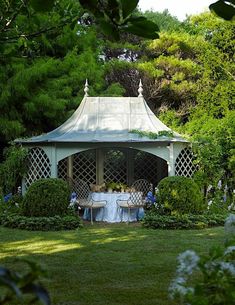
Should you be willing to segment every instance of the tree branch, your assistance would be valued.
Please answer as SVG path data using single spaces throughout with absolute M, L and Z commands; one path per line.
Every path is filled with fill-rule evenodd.
M 51 28 L 42 29 L 36 32 L 27 34 L 22 33 L 16 36 L 8 37 L 6 37 L 0 38 L 0 42 L 10 42 L 8 43 L 14 42 L 21 37 L 28 39 L 39 36 L 44 33 L 46 33 L 54 30 L 57 29 L 61 28 L 66 25 L 70 23 L 71 21 L 72 20 L 67 20 L 69 21 L 64 22 L 61 24 L 57 26 L 49 27 Z
M 21 5 L 17 8 L 10 18 L 10 20 L 9 20 L 5 23 L 3 27 L 0 31 L 1 32 L 5 32 L 7 29 L 12 23 L 16 18 L 20 12 L 22 8 L 22 7 L 26 6 L 25 7 L 27 6 L 27 1 L 23 2 L 25 1 L 21 1 Z M 9 13 L 9 10 L 8 11 Z

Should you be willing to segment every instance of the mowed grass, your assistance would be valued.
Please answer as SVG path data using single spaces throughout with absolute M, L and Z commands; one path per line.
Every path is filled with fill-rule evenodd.
M 94 224 L 94 226 L 87 225 L 83 228 L 75 231 L 49 232 L 31 232 L 4 228 L 0 227 L 0 264 L 22 272 L 22 263 L 16 262 L 14 258 L 19 257 L 31 259 L 38 262 L 48 270 L 49 278 L 42 281 L 50 293 L 53 305 L 153 305 L 169 305 L 174 303 L 168 299 L 168 287 L 175 273 L 178 254 L 188 249 L 192 249 L 201 254 L 207 254 L 210 247 L 222 245 L 224 240 L 223 228 L 218 228 L 199 230 L 156 230 L 146 229 L 137 224 L 113 224 L 108 225 L 100 224 Z

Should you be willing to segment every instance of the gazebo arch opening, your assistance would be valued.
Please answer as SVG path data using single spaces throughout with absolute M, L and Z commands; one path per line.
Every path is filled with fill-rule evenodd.
M 130 185 L 136 180 L 141 179 L 145 179 L 152 183 L 155 187 L 160 180 L 168 175 L 168 166 L 166 161 L 159 157 L 149 153 L 135 149 L 129 148 L 111 147 L 109 148 L 104 148 L 90 149 L 70 156 L 59 161 L 58 166 L 58 177 L 65 180 L 72 179 L 76 181 L 80 179 L 86 181 L 90 184 L 99 184 L 106 183 L 111 181 L 115 182 L 119 182 Z

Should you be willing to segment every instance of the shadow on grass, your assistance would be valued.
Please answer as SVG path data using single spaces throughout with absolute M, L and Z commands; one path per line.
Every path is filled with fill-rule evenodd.
M 175 272 L 177 255 L 187 249 L 193 249 L 201 254 L 207 252 L 210 246 L 223 244 L 223 228 L 207 229 L 201 231 L 191 230 L 174 231 L 145 229 L 139 224 L 109 224 L 97 223 L 93 226 L 86 222 L 84 228 L 73 231 L 45 232 L 30 232 L 12 229 L 0 228 L 1 251 L 0 256 L 0 264 L 17 269 L 22 268 L 22 264 L 14 261 L 15 256 L 32 259 L 40 263 L 48 270 L 49 278 L 43 281 L 50 292 L 54 305 L 68 305 L 87 304 L 131 305 L 154 304 L 167 305 L 172 304 L 167 297 L 167 290 L 170 282 Z

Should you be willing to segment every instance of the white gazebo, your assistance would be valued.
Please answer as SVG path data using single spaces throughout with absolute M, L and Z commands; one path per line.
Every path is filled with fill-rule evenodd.
M 69 178 L 75 180 L 81 179 L 94 184 L 100 184 L 111 181 L 129 184 L 138 179 L 145 178 L 156 186 L 160 180 L 166 176 L 180 175 L 191 176 L 194 170 L 189 142 L 176 133 L 172 131 L 157 118 L 148 106 L 142 95 L 142 86 L 140 81 L 138 97 L 88 97 L 88 85 L 86 81 L 85 90 L 85 95 L 80 105 L 71 117 L 59 127 L 49 133 L 27 139 L 18 139 L 14 141 L 28 148 L 28 171 L 23 181 L 22 188 L 24 193 L 32 182 L 40 178 L 57 177 L 67 180 Z M 153 138 L 150 133 L 158 136 Z

